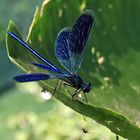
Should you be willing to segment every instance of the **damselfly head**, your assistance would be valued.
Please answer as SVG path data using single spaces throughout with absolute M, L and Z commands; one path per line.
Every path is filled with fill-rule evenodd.
M 83 84 L 82 89 L 84 93 L 88 93 L 91 89 L 91 84 L 89 83 L 85 83 L 87 84 Z

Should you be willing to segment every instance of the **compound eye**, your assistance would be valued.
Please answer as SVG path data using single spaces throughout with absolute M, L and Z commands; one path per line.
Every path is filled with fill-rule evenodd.
M 91 88 L 91 85 L 92 84 L 88 83 L 83 86 L 83 90 L 85 93 L 89 92 Z

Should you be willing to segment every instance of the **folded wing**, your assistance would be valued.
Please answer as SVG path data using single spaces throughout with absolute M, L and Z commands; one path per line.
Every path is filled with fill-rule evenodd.
M 93 14 L 91 10 L 86 10 L 82 15 L 78 17 L 73 26 L 70 33 L 69 34 L 68 43 L 69 41 L 68 50 L 70 50 L 70 59 L 72 66 L 73 70 L 72 68 L 72 73 L 78 73 L 79 70 L 81 65 L 83 55 L 89 35 L 90 32 L 92 27 L 93 21 L 93 17 L 92 13 Z
M 31 82 L 43 80 L 56 79 L 62 78 L 66 76 L 67 75 L 61 74 L 48 74 L 41 73 L 37 73 L 33 74 L 27 74 L 19 75 L 12 78 L 18 82 Z
M 56 39 L 55 44 L 55 54 L 58 60 L 70 73 L 74 74 L 78 73 L 79 70 L 81 65 L 83 53 L 88 39 L 91 28 L 93 23 L 93 19 L 92 12 L 91 10 L 86 10 L 82 15 L 78 17 L 74 24 L 72 28 L 65 28 L 59 32 L 59 33 Z

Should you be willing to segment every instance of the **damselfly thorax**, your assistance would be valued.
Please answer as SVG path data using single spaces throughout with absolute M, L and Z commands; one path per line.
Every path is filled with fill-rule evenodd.
M 88 93 L 89 92 L 91 88 L 91 84 L 89 83 L 84 83 L 81 77 L 77 74 L 71 74 L 70 76 L 61 78 L 60 79 L 70 84 L 71 86 L 72 87 L 78 90 L 79 89 L 81 89 L 84 93 Z

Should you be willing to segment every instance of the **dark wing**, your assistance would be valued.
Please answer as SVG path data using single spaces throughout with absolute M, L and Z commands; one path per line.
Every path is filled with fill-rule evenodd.
M 34 74 L 27 74 L 19 75 L 12 78 L 18 82 L 30 82 L 43 80 L 56 79 L 62 78 L 66 76 L 67 75 L 59 74 L 49 74 L 38 73 Z
M 68 40 L 69 34 L 71 29 L 69 28 L 65 28 L 61 30 L 58 35 L 55 42 L 55 49 L 54 47 L 55 51 L 55 55 L 58 60 L 62 66 L 63 65 L 70 73 L 71 71 L 71 64 L 69 52 L 71 50 L 68 50 Z
M 67 28 L 65 28 L 60 31 L 56 39 L 55 44 L 55 54 L 58 60 L 69 72 L 73 74 L 74 73 L 78 73 L 78 71 L 80 67 L 82 59 L 83 52 L 86 45 L 87 40 L 93 23 L 92 11 L 88 10 L 87 10 L 79 17 L 78 18 L 75 22 L 72 28 L 73 29 Z
M 87 42 L 91 28 L 92 28 L 93 20 L 93 14 L 91 10 L 86 10 L 82 15 L 78 17 L 73 26 L 69 34 L 68 41 L 68 46 L 67 50 L 70 50 L 69 53 L 72 70 L 70 71 L 73 73 L 78 73 L 80 66 L 81 66 L 82 56 Z
M 9 35 L 20 43 L 27 49 L 41 60 L 45 63 L 51 68 L 58 72 L 58 73 L 62 73 L 61 70 L 60 70 L 57 68 L 47 60 L 44 58 L 38 53 L 34 50 L 26 43 L 21 39 L 13 33 L 12 32 L 8 32 L 8 36 Z
M 50 79 L 50 75 L 46 74 L 38 73 L 34 74 L 30 74 L 20 75 L 13 77 L 13 79 L 19 82 L 30 82 L 34 81 L 45 80 Z
M 33 62 L 32 64 L 37 67 L 41 68 L 42 69 L 48 70 L 54 72 L 59 72 L 55 69 L 53 69 L 53 68 L 42 64 L 36 63 Z

